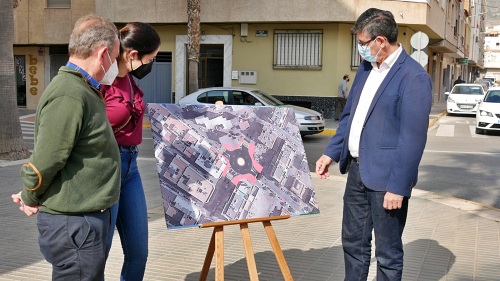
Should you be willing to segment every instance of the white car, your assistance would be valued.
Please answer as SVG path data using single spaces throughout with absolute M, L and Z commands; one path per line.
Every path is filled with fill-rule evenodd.
M 260 90 L 248 88 L 222 87 L 209 88 L 201 89 L 179 100 L 179 104 L 183 105 L 188 104 L 214 104 L 218 101 L 222 101 L 223 104 L 230 105 L 242 105 L 265 106 L 286 106 L 286 105 L 272 96 Z M 294 111 L 296 119 L 299 125 L 299 129 L 302 136 L 320 133 L 324 130 L 325 125 L 325 121 L 322 115 L 318 112 L 307 108 L 291 105 Z
M 500 87 L 493 87 L 489 89 L 484 98 L 480 103 L 478 109 L 476 113 L 476 134 L 481 134 L 487 131 L 492 130 L 500 130 Z
M 446 106 L 448 115 L 455 114 L 476 114 L 477 108 L 479 103 L 483 98 L 485 93 L 482 86 L 477 84 L 458 84 L 453 87 L 451 92 L 444 93 L 448 96 Z

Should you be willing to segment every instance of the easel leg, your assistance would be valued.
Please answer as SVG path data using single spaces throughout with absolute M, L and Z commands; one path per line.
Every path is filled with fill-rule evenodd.
M 223 231 L 223 226 L 214 227 L 213 233 L 211 239 L 201 273 L 200 274 L 199 281 L 205 281 L 207 278 L 211 263 L 215 252 L 216 258 L 216 274 L 215 272 L 216 281 L 224 281 L 224 245 L 223 238 L 224 240 Z
M 224 241 L 223 230 L 223 226 L 218 226 L 214 228 L 215 236 L 215 247 L 216 261 L 216 265 L 215 280 L 218 281 L 223 281 L 224 279 Z
M 213 257 L 215 249 L 215 238 L 216 230 L 214 227 L 214 229 L 207 252 L 206 256 L 200 276 L 199 281 L 204 281 L 207 279 L 209 270 Z
M 250 234 L 247 223 L 242 223 L 241 225 L 240 223 L 240 228 L 245 251 L 245 253 L 249 275 L 251 281 L 259 281 L 258 277 L 254 255 L 251 241 L 250 236 Z
M 285 280 L 289 281 L 293 281 L 293 278 L 290 271 L 280 246 L 273 228 L 270 221 L 263 221 L 263 224 L 267 235 L 269 240 L 272 247 L 278 263 L 280 267 L 282 274 Z

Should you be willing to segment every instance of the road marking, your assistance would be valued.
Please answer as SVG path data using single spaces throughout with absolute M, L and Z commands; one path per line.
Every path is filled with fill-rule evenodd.
M 454 135 L 454 130 L 455 126 L 453 125 L 439 125 L 438 130 L 437 128 L 436 136 L 453 137 Z

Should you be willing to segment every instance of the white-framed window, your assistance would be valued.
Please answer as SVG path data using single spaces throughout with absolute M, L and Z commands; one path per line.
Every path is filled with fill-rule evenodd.
M 71 0 L 47 0 L 46 4 L 47 6 L 47 8 L 71 8 Z
M 352 46 L 351 63 L 351 67 L 359 67 L 361 60 L 361 58 L 358 52 L 358 43 L 357 39 L 356 34 L 353 34 L 352 37 Z
M 274 50 L 273 67 L 276 69 L 321 69 L 322 65 L 322 52 L 323 30 L 274 30 Z

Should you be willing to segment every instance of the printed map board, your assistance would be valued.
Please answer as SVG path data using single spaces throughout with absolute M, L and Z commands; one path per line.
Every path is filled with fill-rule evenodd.
M 293 109 L 286 107 L 216 106 L 161 104 L 149 104 L 148 108 L 165 215 L 168 228 L 194 226 L 209 222 L 230 221 L 253 218 L 262 218 L 289 214 L 293 216 L 319 212 L 306 157 Z

